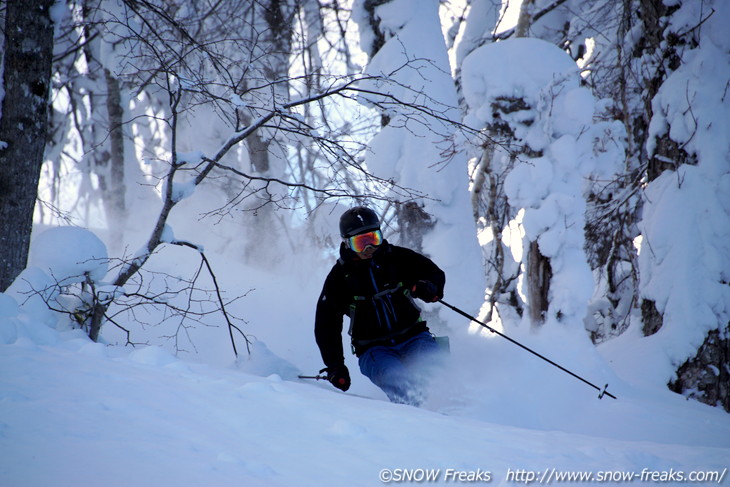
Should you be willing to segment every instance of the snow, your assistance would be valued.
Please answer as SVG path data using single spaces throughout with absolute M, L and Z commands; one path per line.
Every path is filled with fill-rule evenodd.
M 182 182 L 173 181 L 170 193 L 170 198 L 173 203 L 177 203 L 192 196 L 195 192 L 197 186 L 194 177 Z M 160 188 L 161 195 L 166 195 L 167 193 L 168 180 L 164 180 L 164 181 Z
M 57 485 L 157 486 L 246 485 L 258 486 L 381 485 L 381 478 L 430 475 L 442 483 L 452 483 L 460 471 L 465 483 L 488 475 L 494 485 L 507 485 L 539 475 L 581 472 L 598 476 L 714 472 L 725 475 L 730 451 L 730 419 L 726 413 L 637 380 L 633 370 L 619 376 L 613 368 L 627 359 L 620 350 L 604 356 L 571 330 L 552 327 L 538 336 L 526 329 L 514 329 L 511 337 L 591 379 L 619 398 L 598 400 L 596 391 L 492 333 L 470 334 L 465 320 L 452 313 L 451 360 L 434 382 L 431 398 L 423 409 L 390 403 L 349 364 L 354 374 L 352 390 L 343 394 L 325 383 L 296 379 L 296 373 L 317 373 L 309 320 L 294 319 L 316 300 L 317 286 L 297 287 L 318 263 L 299 262 L 299 271 L 269 269 L 270 287 L 263 283 L 257 300 L 272 303 L 284 295 L 292 297 L 288 309 L 262 307 L 270 316 L 250 317 L 254 339 L 250 353 L 234 360 L 232 354 L 200 342 L 201 354 L 218 355 L 216 360 L 183 360 L 160 346 L 125 347 L 108 343 L 92 343 L 81 331 L 37 319 L 34 311 L 49 313 L 42 303 L 20 305 L 18 293 L 0 295 L 0 485 L 26 486 Z M 58 229 L 75 252 L 65 272 L 72 275 L 100 250 L 88 231 Z M 44 263 L 58 258 L 53 246 L 34 246 L 50 252 Z M 225 342 L 223 329 L 213 333 Z
M 683 400 L 667 392 L 641 392 L 620 386 L 620 400 L 599 400 L 582 390 L 575 390 L 573 399 L 557 398 L 536 388 L 534 401 L 516 411 L 509 411 L 511 387 L 491 391 L 496 397 L 482 420 L 408 407 L 334 391 L 321 385 L 282 380 L 278 375 L 256 376 L 236 370 L 182 362 L 155 346 L 131 351 L 92 343 L 76 333 L 60 334 L 56 345 L 39 345 L 26 338 L 2 347 L 0 373 L 2 402 L 0 480 L 3 485 L 27 486 L 44 485 L 238 485 L 378 485 L 381 469 L 441 469 L 442 481 L 447 469 L 491 472 L 495 485 L 508 484 L 507 474 L 518 469 L 600 472 L 682 471 L 723 471 L 727 466 L 730 426 L 723 412 Z M 567 408 L 560 413 L 563 428 L 515 427 L 489 419 L 528 414 L 527 422 L 538 424 L 558 404 Z M 573 423 L 595 422 L 600 417 L 602 435 L 563 431 Z M 502 356 L 512 352 L 494 344 Z
M 175 237 L 173 228 L 169 225 L 165 224 L 163 228 L 162 232 L 160 236 L 160 241 L 163 242 L 168 243 L 172 243 L 176 240 Z
M 467 21 L 460 32 L 455 54 L 455 66 L 461 66 L 464 58 L 468 54 L 486 38 L 491 37 L 494 26 L 499 25 L 501 5 L 490 0 L 472 0 Z M 491 30 L 485 33 L 486 28 Z
M 699 162 L 662 175 L 646 187 L 639 258 L 643 297 L 652 299 L 666 316 L 663 328 L 645 338 L 636 319 L 623 335 L 595 347 L 581 328 L 595 286 L 583 252 L 584 183 L 587 176 L 610 177 L 623 151 L 618 146 L 595 152 L 593 142 L 622 136 L 617 123 L 593 121 L 596 110 L 605 105 L 580 86 L 578 68 L 562 50 L 535 39 L 517 39 L 479 48 L 463 59 L 463 95 L 471 108 L 464 121 L 479 129 L 492 120 L 490 101 L 499 96 L 523 96 L 537 108 L 552 103 L 552 115 L 538 118 L 518 135 L 544 155 L 516 163 L 504 185 L 509 199 L 521 209 L 504 230 L 516 266 L 529 239 L 537 240 L 542 252 L 551 258 L 554 272 L 550 309 L 560 309 L 562 320 L 552 318 L 538 331 L 507 314 L 494 328 L 618 397 L 597 399 L 598 390 L 438 304 L 424 305 L 427 312 L 438 315 L 451 342 L 450 360 L 435 377 L 424 408 L 393 404 L 359 373 L 354 356 L 345 357 L 354 383 L 346 394 L 325 383 L 297 379 L 297 374 L 315 375 L 322 365 L 313 337 L 313 311 L 324 277 L 334 261 L 310 234 L 293 227 L 285 239 L 256 241 L 277 258 L 243 262 L 239 234 L 194 218 L 172 218 L 161 239 L 169 243 L 179 237 L 204 249 L 228 300 L 229 309 L 247 320 L 242 329 L 252 341 L 249 354 L 238 336 L 239 358 L 233 356 L 227 328 L 219 315 L 206 316 L 204 326 L 182 330 L 160 312 L 141 320 L 142 312 L 118 320 L 132 329 L 137 346 L 125 346 L 126 334 L 107 322 L 98 343 L 91 342 L 66 313 L 50 311 L 46 303 L 64 309 L 87 302 L 82 285 L 86 275 L 107 294 L 121 293 L 107 282 L 111 257 L 101 232 L 63 226 L 34 234 L 29 266 L 0 298 L 0 486 L 102 486 L 371 486 L 386 483 L 416 483 L 429 473 L 437 484 L 486 483 L 501 485 L 556 480 L 558 474 L 585 472 L 596 480 L 679 483 L 678 474 L 729 476 L 730 415 L 667 390 L 678 363 L 694 352 L 708 331 L 728 321 L 730 250 L 730 182 L 727 120 L 728 38 L 719 19 L 727 19 L 728 2 L 714 2 L 715 13 L 702 27 L 709 39 L 665 84 L 655 100 L 652 134 L 672 133 Z M 381 178 L 393 177 L 436 198 L 425 203 L 438 224 L 423 243 L 428 253 L 447 272 L 446 301 L 475 314 L 483 304 L 483 266 L 478 242 L 490 243 L 484 235 L 474 235 L 463 154 L 440 166 L 439 138 L 394 112 L 391 125 L 374 139 L 366 163 Z M 423 32 L 440 32 L 436 1 L 395 0 L 375 10 L 392 34 L 382 52 L 369 61 L 368 73 L 391 73 L 407 59 L 418 60 L 418 70 L 398 69 L 388 93 L 450 115 L 457 102 L 443 40 Z M 200 266 L 198 251 L 170 245 L 155 253 L 145 265 L 152 275 L 189 276 Z M 206 191 L 183 182 L 172 190 L 194 216 Z M 324 206 L 315 219 L 334 235 L 341 207 Z M 685 2 L 675 22 L 697 24 L 696 2 Z M 119 70 L 123 56 L 106 43 L 106 66 Z M 131 243 L 144 238 L 137 220 L 125 233 Z M 191 148 L 182 158 L 192 163 L 211 148 Z M 419 97 L 402 86 L 425 90 L 432 98 Z M 453 135 L 449 126 L 440 126 L 441 136 Z M 355 14 L 363 16 L 362 2 L 355 3 Z M 363 30 L 363 46 L 373 36 Z M 471 43 L 478 33 L 464 33 Z
M 105 244 L 93 233 L 85 229 L 73 227 L 58 227 L 49 229 L 43 232 L 34 239 L 30 249 L 29 265 L 38 267 L 49 275 L 57 277 L 59 281 L 66 283 L 83 281 L 86 273 L 94 281 L 101 281 L 108 271 L 108 254 Z
M 620 340 L 616 346 L 641 347 L 644 351 L 648 342 L 658 349 L 649 353 L 658 356 L 665 355 L 664 366 L 655 369 L 655 374 L 663 374 L 666 381 L 673 379 L 675 368 L 694 355 L 710 329 L 723 329 L 730 320 L 730 289 L 727 285 L 727 271 L 730 267 L 730 195 L 727 188 L 730 175 L 730 129 L 727 115 L 730 111 L 730 99 L 727 95 L 727 81 L 730 77 L 730 61 L 727 56 L 730 42 L 725 29 L 725 20 L 730 12 L 727 2 L 718 2 L 702 27 L 703 37 L 700 46 L 685 53 L 686 62 L 669 76 L 653 101 L 654 114 L 649 129 L 654 138 L 669 133 L 674 141 L 696 161 L 696 165 L 684 164 L 675 171 L 666 171 L 650 184 L 645 192 L 644 219 L 642 225 L 642 248 L 639 257 L 639 267 L 642 278 L 641 296 L 652 300 L 664 315 L 664 325 L 652 339 L 633 344 Z M 674 15 L 672 28 L 680 31 L 696 24 L 710 14 L 688 2 Z M 651 153 L 657 150 L 655 139 L 651 138 L 646 149 Z
M 518 138 L 539 154 L 533 157 L 523 155 L 513 162 L 511 157 L 505 157 L 509 162 L 505 168 L 504 191 L 512 207 L 522 209 L 520 227 L 523 232 L 521 243 L 523 250 L 536 240 L 541 254 L 550 259 L 552 274 L 550 288 L 550 308 L 545 318 L 547 324 L 554 322 L 582 324 L 587 311 L 586 306 L 593 293 L 593 278 L 584 253 L 585 203 L 585 180 L 595 172 L 598 164 L 593 147 L 594 136 L 604 129 L 599 124 L 593 125 L 593 114 L 596 105 L 591 92 L 579 86 L 579 71 L 572 59 L 558 47 L 539 39 L 521 38 L 482 46 L 466 58 L 462 67 L 464 97 L 469 107 L 466 119 L 478 129 L 501 121 L 508 122 Z M 492 106 L 504 97 L 523 99 L 527 108 L 509 113 L 498 113 Z M 499 76 L 493 76 L 493 65 L 503 66 Z M 521 294 L 526 296 L 525 283 L 521 282 Z
M 395 178 L 402 187 L 417 188 L 430 198 L 418 202 L 435 221 L 435 228 L 424 236 L 423 251 L 441 265 L 448 275 L 459 277 L 448 281 L 451 292 L 466 302 L 477 303 L 484 295 L 484 274 L 477 263 L 482 262 L 473 219 L 465 209 L 469 208 L 468 177 L 463 152 L 444 158 L 452 149 L 449 144 L 457 131 L 455 127 L 441 121 L 445 119 L 459 120 L 456 88 L 451 75 L 445 42 L 442 36 L 438 13 L 439 1 L 396 0 L 377 7 L 373 10 L 387 32 L 387 41 L 368 63 L 366 74 L 376 78 L 359 83 L 360 88 L 387 95 L 419 109 L 407 110 L 401 106 L 385 112 L 392 120 L 371 140 L 365 161 L 368 168 L 384 179 Z M 389 107 L 391 97 L 368 94 L 361 97 L 362 104 L 381 103 Z M 365 18 L 363 2 L 355 2 L 353 15 L 357 18 Z M 362 44 L 368 42 L 372 34 L 361 30 Z

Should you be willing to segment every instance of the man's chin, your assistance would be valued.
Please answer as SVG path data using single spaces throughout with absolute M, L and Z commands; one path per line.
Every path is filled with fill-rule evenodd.
M 376 249 L 369 248 L 364 251 L 360 253 L 356 254 L 358 255 L 360 259 L 366 260 L 372 258 L 374 254 Z

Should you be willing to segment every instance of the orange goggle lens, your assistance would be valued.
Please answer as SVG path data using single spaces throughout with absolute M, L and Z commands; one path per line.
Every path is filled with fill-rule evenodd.
M 347 241 L 350 249 L 357 253 L 361 253 L 369 246 L 378 247 L 382 242 L 382 234 L 380 230 L 375 230 L 375 231 L 353 236 L 348 238 Z

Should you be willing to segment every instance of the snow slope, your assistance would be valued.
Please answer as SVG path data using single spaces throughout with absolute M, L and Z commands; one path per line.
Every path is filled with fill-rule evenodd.
M 663 391 L 641 392 L 622 382 L 613 390 L 620 398 L 600 400 L 587 388 L 541 366 L 528 357 L 507 376 L 511 382 L 532 371 L 533 398 L 518 384 L 489 390 L 485 384 L 461 380 L 462 394 L 449 402 L 435 397 L 425 410 L 337 391 L 325 384 L 252 375 L 236 369 L 187 363 L 154 346 L 133 350 L 93 343 L 78 331 L 59 333 L 36 323 L 25 323 L 14 343 L 0 345 L 0 485 L 17 487 L 62 486 L 361 486 L 379 485 L 389 478 L 401 481 L 405 475 L 434 475 L 436 484 L 483 483 L 489 477 L 492 485 L 523 483 L 537 475 L 561 475 L 565 472 L 584 472 L 596 476 L 637 474 L 636 480 L 653 472 L 725 475 L 730 462 L 730 420 L 726 413 Z M 494 340 L 488 341 L 491 352 L 509 356 L 513 351 Z M 469 472 L 460 480 L 447 470 Z M 519 415 L 508 418 L 517 406 Z M 477 397 L 491 395 L 480 403 Z
M 0 486 L 23 487 L 68 486 L 371 486 L 387 481 L 412 481 L 428 474 L 435 482 L 508 484 L 583 472 L 596 478 L 637 474 L 637 479 L 683 474 L 725 476 L 730 462 L 730 416 L 720 410 L 683 398 L 619 365 L 628 363 L 620 347 L 586 347 L 582 335 L 555 326 L 536 334 L 528 329 L 512 328 L 510 336 L 598 384 L 611 383 L 608 390 L 619 398 L 598 400 L 596 391 L 494 334 L 469 331 L 468 321 L 453 313 L 450 361 L 433 383 L 430 398 L 423 409 L 388 403 L 383 394 L 358 373 L 352 356 L 346 357 L 353 374 L 353 389 L 343 394 L 327 384 L 296 379 L 300 370 L 312 374 L 318 367 L 309 319 L 292 319 L 315 301 L 318 289 L 289 268 L 290 280 L 269 268 L 271 286 L 257 289 L 258 315 L 246 330 L 253 340 L 251 353 L 233 361 L 223 330 L 213 327 L 196 336 L 206 363 L 182 360 L 159 346 L 127 347 L 91 342 L 82 331 L 68 327 L 68 316 L 50 312 L 40 296 L 23 289 L 52 289 L 53 277 L 67 282 L 83 272 L 99 273 L 107 266 L 97 238 L 87 230 L 58 228 L 41 235 L 32 248 L 32 264 L 0 299 Z M 65 252 L 43 242 L 64 240 L 77 252 Z M 69 297 L 50 295 L 45 298 L 58 304 Z M 287 306 L 274 306 L 287 295 Z

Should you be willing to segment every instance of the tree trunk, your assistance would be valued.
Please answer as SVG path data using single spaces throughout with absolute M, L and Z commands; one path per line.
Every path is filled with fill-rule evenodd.
M 409 202 L 396 205 L 396 216 L 398 220 L 400 228 L 401 245 L 408 247 L 418 252 L 423 252 L 423 236 L 435 226 L 435 223 L 429 214 L 424 209 L 423 205 L 415 202 Z
M 253 82 L 248 79 L 242 80 L 242 93 L 247 92 L 249 84 L 272 84 L 271 101 L 272 105 L 280 105 L 289 101 L 289 84 L 279 82 L 289 78 L 289 63 L 296 19 L 297 3 L 291 0 L 266 0 L 254 4 L 251 8 L 253 21 L 251 25 L 265 27 L 261 36 L 255 36 L 257 44 L 253 50 L 254 56 L 261 56 L 262 61 L 252 63 L 257 78 Z M 266 235 L 275 241 L 281 227 L 278 223 L 275 208 L 285 196 L 279 193 L 270 192 L 267 187 L 260 198 L 252 199 L 248 207 L 251 211 L 245 222 L 247 229 L 247 238 L 244 243 L 246 256 L 250 262 L 270 262 L 270 249 L 261 245 L 261 235 Z M 282 148 L 287 146 L 283 134 L 273 129 L 250 134 L 246 142 L 251 168 L 256 175 L 267 177 L 283 178 L 287 170 L 286 156 Z M 246 123 L 257 115 L 244 114 L 243 119 Z
M 116 247 L 123 241 L 123 233 L 126 221 L 126 208 L 125 199 L 126 191 L 124 162 L 125 164 L 124 136 L 122 128 L 124 109 L 121 103 L 121 89 L 119 81 L 105 68 L 105 77 L 108 90 L 107 101 L 107 109 L 109 120 L 109 133 L 111 154 L 110 161 L 109 179 L 104 197 L 104 203 L 106 210 L 108 226 L 111 240 Z
M 0 223 L 0 291 L 4 291 L 26 266 L 33 221 L 33 216 L 48 127 L 48 102 L 53 44 L 53 24 L 49 16 L 49 10 L 54 0 L 7 0 L 4 48 L 4 68 L 3 79 L 5 93 L 0 121 Z
M 515 31 L 515 37 L 522 38 L 528 36 L 528 32 L 532 22 L 532 17 L 535 4 L 535 0 L 523 0 L 521 6 Z
M 549 299 L 550 281 L 552 277 L 552 272 L 550 259 L 542 255 L 537 242 L 533 241 L 529 243 L 526 266 L 526 274 L 528 295 L 529 311 L 532 325 L 541 325 L 545 319 L 549 304 Z
M 677 379 L 667 384 L 671 390 L 710 405 L 723 407 L 725 411 L 730 412 L 730 370 L 727 365 L 730 361 L 730 325 L 722 333 L 717 329 L 709 332 L 704 342 L 700 347 L 695 357 L 687 360 L 677 371 Z
M 373 35 L 372 44 L 369 46 L 363 46 L 370 60 L 375 56 L 386 43 L 385 35 L 380 26 L 380 20 L 375 12 L 376 8 L 388 3 L 392 0 L 365 0 L 363 6 L 368 15 L 367 19 Z M 380 123 L 382 129 L 390 123 L 390 117 L 385 111 L 381 111 L 380 116 Z

